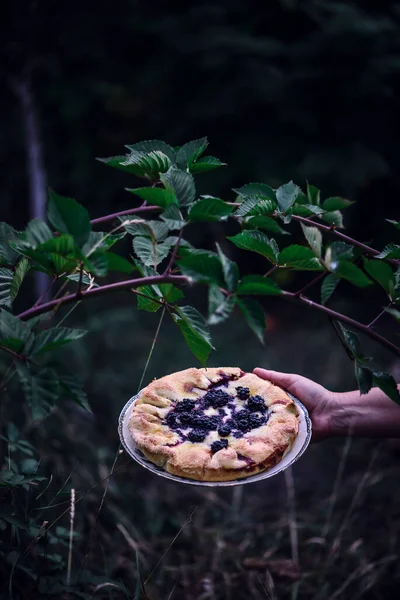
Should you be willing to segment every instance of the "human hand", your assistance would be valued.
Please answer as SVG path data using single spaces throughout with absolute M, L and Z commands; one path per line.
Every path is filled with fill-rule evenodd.
M 331 417 L 337 407 L 338 402 L 336 394 L 332 393 L 322 386 L 307 378 L 296 374 L 290 374 L 273 371 L 260 368 L 255 368 L 253 373 L 259 377 L 269 381 L 283 388 L 292 394 L 301 401 L 308 410 L 312 423 L 312 442 L 320 441 L 334 435 L 332 430 Z

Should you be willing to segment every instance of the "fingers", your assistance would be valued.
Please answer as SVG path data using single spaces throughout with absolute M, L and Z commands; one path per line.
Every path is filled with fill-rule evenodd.
M 299 379 L 302 377 L 298 375 L 273 371 L 260 368 L 255 368 L 253 371 L 254 374 L 261 378 L 272 382 L 283 388 L 289 388 L 297 383 L 299 383 Z

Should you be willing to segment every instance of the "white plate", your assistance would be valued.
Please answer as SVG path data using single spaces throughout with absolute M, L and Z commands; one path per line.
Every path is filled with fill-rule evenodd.
M 226 487 L 261 481 L 282 472 L 300 458 L 306 449 L 310 442 L 312 429 L 311 421 L 306 408 L 299 400 L 289 393 L 288 394 L 294 401 L 298 407 L 299 411 L 299 431 L 293 445 L 278 464 L 267 470 L 257 474 L 244 478 L 228 481 L 215 482 L 207 481 L 198 481 L 173 475 L 148 460 L 136 446 L 134 441 L 128 430 L 128 423 L 131 411 L 136 400 L 140 396 L 140 392 L 128 401 L 121 412 L 119 419 L 119 424 L 118 429 L 121 442 L 125 450 L 134 460 L 147 469 L 158 475 L 177 482 L 193 485 L 213 487 Z

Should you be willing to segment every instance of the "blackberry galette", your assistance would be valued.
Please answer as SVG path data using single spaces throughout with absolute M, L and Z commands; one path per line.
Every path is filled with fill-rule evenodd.
M 174 475 L 201 481 L 226 481 L 249 476 L 265 470 L 278 463 L 293 444 L 298 432 L 298 411 L 295 403 L 282 389 L 252 374 L 245 373 L 238 368 L 227 368 L 200 369 L 192 368 L 156 379 L 140 392 L 129 418 L 128 428 L 137 446 L 149 460 Z

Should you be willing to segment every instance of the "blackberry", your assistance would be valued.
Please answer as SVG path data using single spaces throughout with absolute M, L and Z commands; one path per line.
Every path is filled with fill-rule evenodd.
M 249 388 L 238 386 L 236 389 L 238 398 L 242 400 L 246 400 L 248 399 L 250 395 L 250 391 Z
M 195 415 L 192 424 L 195 426 L 208 431 L 215 430 L 218 428 L 219 418 L 216 416 L 211 416 L 209 417 L 205 415 Z
M 226 437 L 230 435 L 231 431 L 231 427 L 228 424 L 224 424 L 220 426 L 218 430 L 218 434 L 223 437 Z
M 193 423 L 193 416 L 191 413 L 185 412 L 179 414 L 179 419 L 182 425 L 192 425 Z
M 250 416 L 250 412 L 248 410 L 244 409 L 239 411 L 235 414 L 235 420 L 241 419 L 242 420 L 248 420 Z
M 193 429 L 193 430 L 189 432 L 187 438 L 192 442 L 200 442 L 204 441 L 205 438 L 207 434 L 208 433 L 200 429 Z
M 250 411 L 254 411 L 265 410 L 265 405 L 264 400 L 261 396 L 257 395 L 256 396 L 252 396 L 249 398 L 246 406 Z
M 227 448 L 228 444 L 228 441 L 226 440 L 217 440 L 211 444 L 211 450 L 213 454 L 217 452 L 222 449 Z
M 265 419 L 266 418 L 255 415 L 251 415 L 249 420 L 249 424 L 252 429 L 253 429 L 257 428 L 261 426 L 265 423 Z
M 211 406 L 215 408 L 219 408 L 225 406 L 233 398 L 228 394 L 222 390 L 218 389 L 216 390 L 211 390 L 206 393 L 204 397 L 204 401 L 207 406 Z
M 243 436 L 243 432 L 239 430 L 240 431 L 235 431 L 233 432 L 233 436 L 236 438 L 241 438 Z
M 167 415 L 165 420 L 166 420 L 167 425 L 171 428 L 173 428 L 177 426 L 177 416 L 175 413 L 171 412 L 170 411 Z
M 247 419 L 236 419 L 236 424 L 237 428 L 243 432 L 245 432 L 249 430 L 250 429 L 249 424 L 249 420 Z
M 175 411 L 180 413 L 192 410 L 195 406 L 195 400 L 189 399 L 183 399 L 182 401 L 178 402 L 176 406 L 175 407 Z

